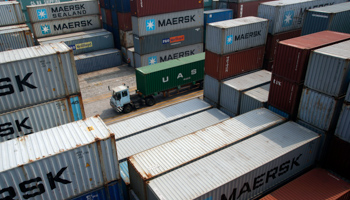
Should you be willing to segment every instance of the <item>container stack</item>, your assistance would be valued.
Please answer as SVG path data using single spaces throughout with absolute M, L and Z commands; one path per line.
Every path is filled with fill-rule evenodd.
M 120 34 L 118 13 L 117 10 L 117 2 L 120 3 L 120 1 L 114 0 L 99 0 L 102 20 L 102 27 L 107 30 L 111 32 L 113 34 L 114 44 L 115 47 L 120 50 L 121 48 Z M 124 20 L 125 21 L 121 21 L 123 25 L 128 24 L 129 29 L 131 25 L 131 17 L 128 21 L 126 17 Z M 123 6 L 122 8 L 120 4 L 118 9 L 123 9 Z M 127 3 L 127 1 L 123 1 L 123 3 Z M 122 14 L 121 19 L 124 15 Z
M 227 0 L 228 2 L 228 8 L 233 10 L 234 16 L 234 18 L 240 18 L 250 16 L 258 16 L 258 10 L 259 4 L 266 2 L 275 1 L 273 0 Z
M 213 0 L 212 3 L 212 9 L 227 9 L 228 7 L 228 0 Z
M 204 11 L 212 10 L 212 2 L 214 1 L 210 0 L 205 0 L 203 1 L 204 5 Z
M 204 22 L 203 9 L 203 2 L 195 0 L 179 0 L 175 1 L 171 0 L 155 0 L 149 1 L 136 0 L 130 1 L 131 7 L 133 32 L 134 36 L 134 55 L 135 67 L 140 67 L 163 62 L 170 60 L 188 56 L 203 52 L 203 26 Z

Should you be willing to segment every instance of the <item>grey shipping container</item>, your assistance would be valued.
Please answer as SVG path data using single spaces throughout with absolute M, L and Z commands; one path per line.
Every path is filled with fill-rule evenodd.
M 203 41 L 203 26 L 197 27 L 172 31 L 168 32 L 139 37 L 139 36 L 135 35 L 133 36 L 135 52 L 140 55 L 142 55 L 171 49 L 204 42 Z
M 239 142 L 251 136 L 282 123 L 286 119 L 264 108 L 262 109 L 258 109 L 209 127 L 164 144 L 153 148 L 132 156 L 128 158 L 128 162 L 131 186 L 140 199 L 145 199 L 148 195 L 146 194 L 147 182 L 156 177 L 161 176 L 196 160 L 203 158 L 216 151 L 219 151 L 231 145 Z
M 25 19 L 23 14 L 19 3 L 15 1 L 11 1 L 7 2 L 0 2 L 0 27 L 3 26 L 16 25 L 25 23 Z
M 177 12 L 168 13 L 136 18 L 138 17 L 132 16 L 132 29 L 134 34 L 140 37 L 141 36 L 151 35 L 153 34 L 171 31 L 188 28 L 203 26 L 204 22 L 203 9 L 197 9 L 193 10 L 188 10 Z
M 8 51 L 0 52 L 0 78 L 2 86 L 0 92 L 0 113 L 28 106 L 53 100 L 80 93 L 80 88 L 75 65 L 73 52 L 68 46 L 63 43 L 53 43 L 55 44 L 50 44 L 31 47 Z
M 107 50 L 102 50 L 88 53 L 74 56 L 77 72 L 78 74 L 82 74 L 108 68 L 119 66 L 122 64 L 122 60 L 120 51 L 117 49 L 105 49 Z
M 349 73 L 350 75 L 350 40 L 343 42 L 315 50 L 311 53 L 307 69 L 304 85 L 312 89 L 323 93 L 332 96 L 339 97 L 344 95 L 347 91 L 348 86 L 350 82 Z
M 342 110 L 338 121 L 335 133 L 336 137 L 337 136 L 341 139 L 349 143 L 350 143 L 350 109 L 350 105 L 344 104 L 343 105 Z
M 55 36 L 38 39 L 39 44 L 46 44 L 50 43 L 63 42 L 73 49 L 73 54 L 77 55 L 85 53 L 112 48 L 114 48 L 114 42 L 112 33 L 103 29 L 96 29 L 98 30 L 94 30 L 74 33 Z
M 48 21 L 33 23 L 32 24 L 34 35 L 37 38 L 47 37 L 51 36 L 64 34 L 82 31 L 92 30 L 95 29 L 99 29 L 102 27 L 100 17 L 100 15 L 90 15 L 88 16 L 77 17 L 73 18 L 56 20 Z
M 33 40 L 31 32 L 27 25 L 23 24 L 21 25 L 14 25 L 10 26 L 0 27 L 0 40 L 1 42 L 0 47 L 0 51 L 5 51 L 9 50 L 22 48 L 34 46 L 34 40 Z
M 271 81 L 271 72 L 264 70 L 260 70 L 256 72 L 255 72 L 242 76 L 229 79 L 222 82 L 220 88 L 220 105 L 236 115 L 240 114 L 240 105 L 242 94 L 242 93 L 246 91 L 268 83 Z
M 270 84 L 266 84 L 266 85 L 250 90 L 247 91 L 242 93 L 240 105 L 240 114 L 242 114 L 258 108 L 265 107 L 267 107 L 267 104 L 269 93 Z
M 127 61 L 128 65 L 132 66 L 130 67 L 135 67 L 135 61 L 134 57 L 135 51 L 133 46 L 132 48 L 128 48 L 127 51 Z
M 298 114 L 298 118 L 322 130 L 327 131 L 334 131 L 341 109 L 343 103 L 344 97 L 339 99 L 323 94 L 308 88 L 304 88 L 302 92 L 299 108 Z
M 64 2 L 70 1 L 72 0 L 18 0 L 19 3 L 20 1 L 21 6 L 23 11 L 26 11 L 26 7 L 31 5 L 35 5 L 48 4 Z
M 213 108 L 214 109 L 207 110 L 194 115 L 183 118 L 176 121 L 153 129 L 143 132 L 131 136 L 118 141 L 116 143 L 118 150 L 118 158 L 120 162 L 125 161 L 129 157 L 136 154 L 146 150 L 181 137 L 187 135 L 191 133 L 210 126 L 218 123 L 228 119 L 228 116 L 217 109 Z
M 208 75 L 205 75 L 204 77 L 203 92 L 203 96 L 204 98 L 209 100 L 215 107 L 219 104 L 220 84 L 220 82 L 216 79 Z
M 223 150 L 217 152 L 199 160 L 191 162 L 185 166 L 149 181 L 147 185 L 148 194 L 147 199 L 161 199 L 166 197 L 168 199 L 199 199 L 203 200 L 208 199 L 252 199 L 262 193 L 280 184 L 303 171 L 314 164 L 319 147 L 319 135 L 293 122 L 288 122 L 257 135 Z
M 256 17 L 243 17 L 245 18 L 240 18 L 212 23 L 207 24 L 206 31 L 206 49 L 212 52 L 220 55 L 225 54 L 231 53 L 237 51 L 246 49 L 266 44 L 267 35 L 268 31 L 268 20 Z
M 328 6 L 334 4 L 346 2 L 346 0 L 301 0 L 297 1 L 293 0 L 285 0 L 281 1 L 273 1 L 269 2 L 261 3 L 258 8 L 258 17 L 264 18 L 269 20 L 269 33 L 273 35 L 277 33 L 298 29 L 302 28 L 306 10 L 311 8 Z
M 347 91 L 345 98 L 345 101 L 349 103 L 350 103 L 350 83 L 349 83 Z
M 66 98 L 32 106 L 6 113 L 0 115 L 0 127 L 3 127 L 0 130 L 0 142 L 41 131 L 61 125 L 80 120 L 84 119 L 85 117 L 84 109 L 82 99 L 80 95 L 74 95 Z
M 8 197 L 18 199 L 67 199 L 101 187 L 113 181 L 120 180 L 119 167 L 116 151 L 114 134 L 110 133 L 103 121 L 98 117 L 93 117 L 86 119 L 39 132 L 26 136 L 0 143 L 1 154 L 0 159 L 8 161 L 0 166 L 0 187 L 4 191 L 0 195 L 1 199 Z M 22 188 L 26 188 L 24 193 Z
M 132 47 L 134 46 L 133 37 L 133 32 L 131 31 L 127 31 L 119 30 L 120 40 L 121 46 L 125 47 L 126 48 Z
M 134 54 L 135 64 L 136 68 L 140 67 L 150 65 L 167 61 L 197 54 L 203 52 L 203 43 L 197 43 L 199 44 L 190 45 L 182 47 L 172 49 L 153 53 L 142 55 L 140 55 L 136 53 Z

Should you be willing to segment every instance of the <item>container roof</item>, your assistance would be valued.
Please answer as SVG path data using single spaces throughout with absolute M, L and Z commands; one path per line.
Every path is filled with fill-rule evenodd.
M 245 25 L 249 24 L 258 23 L 266 21 L 268 21 L 268 19 L 261 18 L 252 16 L 249 17 L 239 18 L 227 20 L 211 23 L 207 24 L 218 28 L 230 28 Z
M 309 11 L 313 12 L 328 13 L 337 13 L 341 12 L 350 11 L 350 2 L 346 2 L 344 3 L 336 4 L 328 6 L 316 8 L 308 10 Z

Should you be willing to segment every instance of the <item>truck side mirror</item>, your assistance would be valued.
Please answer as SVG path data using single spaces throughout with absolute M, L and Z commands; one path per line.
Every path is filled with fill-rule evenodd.
M 110 91 L 110 86 L 108 86 L 108 90 Z

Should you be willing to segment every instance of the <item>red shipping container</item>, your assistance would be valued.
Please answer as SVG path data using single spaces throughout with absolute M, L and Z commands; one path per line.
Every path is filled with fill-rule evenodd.
M 303 83 L 305 76 L 307 68 L 309 57 L 312 50 L 330 45 L 344 41 L 350 39 L 350 34 L 336 32 L 330 31 L 323 31 L 282 41 L 278 43 L 277 48 L 276 55 L 274 61 L 274 67 L 272 72 L 277 75 L 285 78 L 290 81 L 298 83 Z
M 118 19 L 119 29 L 125 31 L 131 31 L 132 29 L 131 13 L 130 12 L 128 13 L 119 13 L 118 11 L 117 16 L 118 14 Z
M 265 60 L 264 59 L 263 65 L 263 69 L 264 69 L 271 72 L 273 68 L 274 61 L 272 60 L 273 61 Z
M 347 179 L 350 179 L 350 154 L 349 156 L 350 148 L 350 143 L 347 142 L 335 136 L 334 135 L 329 146 L 327 158 L 325 164 L 327 168 L 333 171 Z
M 297 30 L 288 31 L 286 32 L 278 33 L 274 35 L 268 34 L 267 38 L 266 47 L 265 58 L 263 59 L 271 61 L 274 60 L 275 55 L 277 47 L 278 42 L 281 41 L 297 37 L 301 36 L 301 29 L 297 29 Z
M 300 101 L 303 85 L 288 81 L 282 77 L 277 76 L 273 74 L 272 73 L 272 78 L 270 83 L 270 87 L 268 100 L 268 104 L 280 110 L 289 114 L 291 119 L 295 119 L 297 114 L 298 108 Z
M 203 1 L 201 0 L 172 0 L 168 1 L 162 0 L 130 0 L 130 7 L 132 15 L 138 17 L 148 16 L 153 15 L 167 13 L 182 11 L 203 8 L 204 6 Z
M 107 25 L 112 26 L 113 26 L 112 13 L 110 12 L 113 12 L 109 9 L 105 9 L 106 21 Z
M 265 48 L 265 45 L 256 47 L 246 50 L 236 52 L 224 55 L 219 55 L 214 53 L 207 50 L 205 56 L 205 73 L 210 76 L 220 81 L 221 80 L 237 75 L 250 71 L 262 68 Z
M 273 0 L 256 0 L 258 1 L 253 1 L 241 3 L 228 3 L 228 8 L 233 10 L 233 18 L 240 18 L 250 16 L 257 16 L 258 12 L 258 7 L 260 3 L 268 2 L 271 1 L 275 1 Z

